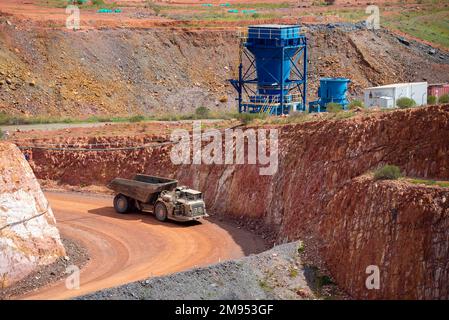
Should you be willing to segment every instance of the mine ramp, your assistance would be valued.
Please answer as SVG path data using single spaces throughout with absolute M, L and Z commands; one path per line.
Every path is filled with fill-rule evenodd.
M 177 186 L 178 182 L 177 180 L 154 176 L 138 174 L 132 179 L 133 180 L 120 178 L 116 178 L 107 186 L 118 194 L 121 194 L 139 201 L 145 203 L 151 202 L 152 198 L 153 198 L 165 190 L 170 191 L 174 190 Z
M 160 177 L 141 174 L 137 174 L 133 179 L 116 178 L 109 183 L 108 187 L 114 191 L 115 195 L 113 203 L 115 210 L 119 213 L 127 213 L 135 210 L 154 213 L 157 219 L 161 221 L 168 219 L 179 221 L 186 221 L 197 220 L 201 218 L 208 217 L 201 192 L 184 186 L 178 186 L 177 180 Z

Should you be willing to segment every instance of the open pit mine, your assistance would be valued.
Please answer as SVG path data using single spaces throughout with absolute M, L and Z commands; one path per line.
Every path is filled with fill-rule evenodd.
M 449 44 L 433 34 L 415 33 L 385 16 L 389 27 L 371 28 L 367 21 L 347 21 L 347 9 L 365 13 L 364 1 L 326 1 L 319 5 L 314 2 L 234 1 L 227 3 L 137 1 L 70 1 L 70 11 L 81 9 L 81 24 L 64 27 L 66 1 L 5 0 L 0 3 L 0 300 L 30 299 L 237 300 L 318 300 L 336 299 L 449 300 Z M 388 9 L 400 16 L 400 9 L 420 16 L 430 12 L 446 17 L 447 8 L 435 2 L 420 4 L 390 2 Z M 307 9 L 309 14 L 298 19 L 295 15 Z M 196 310 L 182 305 L 180 313 Z

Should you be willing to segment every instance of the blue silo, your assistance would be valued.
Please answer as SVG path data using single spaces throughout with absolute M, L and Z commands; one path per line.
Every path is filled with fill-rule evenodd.
M 261 113 L 263 112 L 275 115 L 288 114 L 291 110 L 305 111 L 307 84 L 306 78 L 307 72 L 307 40 L 304 34 L 300 34 L 300 25 L 274 25 L 265 25 L 249 26 L 247 36 L 242 38 L 240 49 L 240 59 L 238 79 L 229 80 L 238 92 L 239 112 Z M 244 70 L 243 65 L 244 58 L 248 61 L 249 67 Z
M 327 104 L 332 103 L 336 103 L 340 105 L 346 110 L 348 104 L 347 95 L 348 85 L 350 82 L 350 80 L 346 78 L 320 78 L 320 86 L 318 90 L 318 94 L 319 100 L 310 102 L 309 107 L 309 112 L 321 112 L 326 111 Z

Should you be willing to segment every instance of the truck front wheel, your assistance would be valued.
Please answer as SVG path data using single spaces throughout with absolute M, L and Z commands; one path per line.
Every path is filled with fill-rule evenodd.
M 116 195 L 113 202 L 115 210 L 119 213 L 123 213 L 121 214 L 128 212 L 131 206 L 129 199 L 125 196 L 121 194 L 117 194 L 119 195 Z
M 158 220 L 162 222 L 166 221 L 167 217 L 167 209 L 164 203 L 162 202 L 157 202 L 155 206 L 155 215 Z

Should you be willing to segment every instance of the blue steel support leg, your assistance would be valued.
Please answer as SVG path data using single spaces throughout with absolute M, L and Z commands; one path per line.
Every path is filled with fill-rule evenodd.
M 238 105 L 239 113 L 242 113 L 242 88 L 243 84 L 242 73 L 243 66 L 242 63 L 240 63 L 239 68 L 239 75 L 238 98 Z
M 307 50 L 307 40 L 305 37 L 304 42 L 304 52 L 303 65 L 304 70 L 303 71 L 303 95 L 302 100 L 303 105 L 302 108 L 304 112 L 306 111 L 307 101 L 307 76 L 308 68 L 307 63 L 308 65 Z
M 285 84 L 284 79 L 284 56 L 285 52 L 284 51 L 284 47 L 282 48 L 281 63 L 281 79 L 280 87 L 281 91 L 280 98 L 280 114 L 278 110 L 277 115 L 284 115 L 284 88 Z

